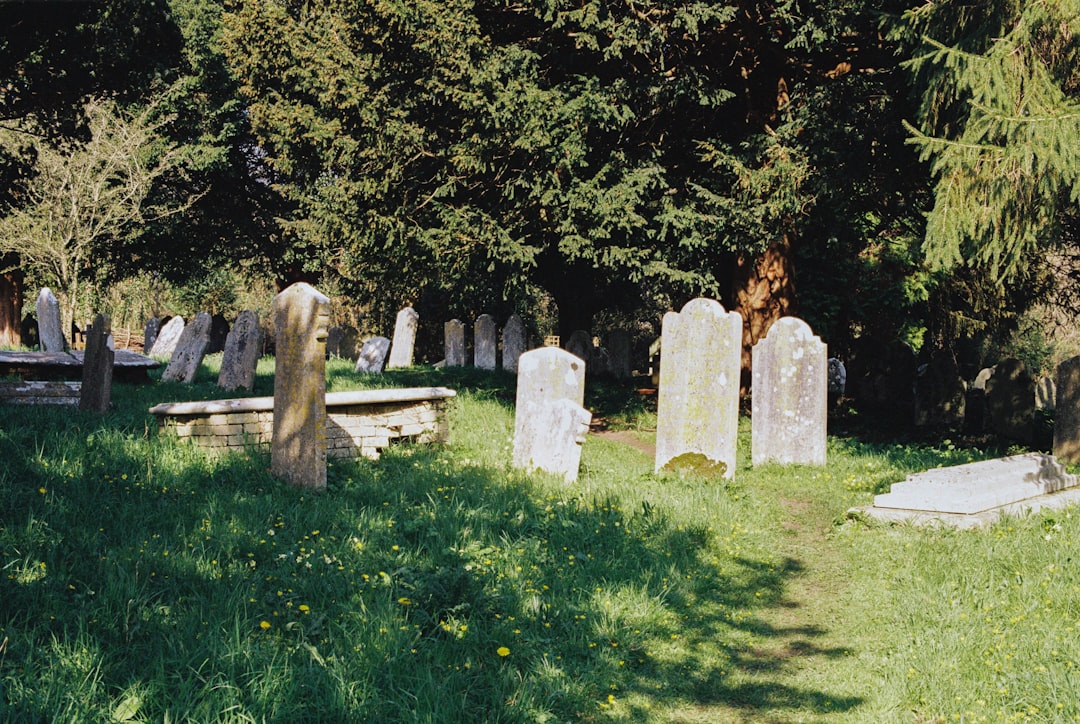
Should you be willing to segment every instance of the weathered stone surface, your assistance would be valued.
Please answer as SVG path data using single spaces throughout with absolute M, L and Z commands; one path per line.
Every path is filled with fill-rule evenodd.
M 445 367 L 460 367 L 466 365 L 465 328 L 465 324 L 460 320 L 454 319 L 444 323 L 444 353 Z
M 827 347 L 802 319 L 783 316 L 771 326 L 765 337 L 752 348 L 752 463 L 757 465 L 769 462 L 821 465 L 826 463 L 827 393 Z
M 479 369 L 490 370 L 496 369 L 497 361 L 497 326 L 493 317 L 488 314 L 482 314 L 477 319 L 474 325 L 474 366 Z
M 87 333 L 86 346 L 83 362 L 82 377 L 79 406 L 81 410 L 103 413 L 108 410 L 111 398 L 111 391 L 115 354 L 110 344 L 111 323 L 108 315 L 98 314 Z
M 847 374 L 846 368 L 843 362 L 837 358 L 831 358 L 827 360 L 828 372 L 828 394 L 830 398 L 836 399 L 844 396 L 846 390 Z
M 240 313 L 226 339 L 221 367 L 219 373 L 218 386 L 226 390 L 244 389 L 249 391 L 253 389 L 258 361 L 261 349 L 261 333 L 257 313 L 251 309 Z
M 622 329 L 613 330 L 608 336 L 606 348 L 608 352 L 609 372 L 614 378 L 621 380 L 629 379 L 632 375 L 632 340 L 629 331 Z
M 42 352 L 63 352 L 66 347 L 58 300 L 50 289 L 46 287 L 41 289 L 36 301 L 36 308 L 40 346 Z
M 584 361 L 587 365 L 590 363 L 594 347 L 591 335 L 586 330 L 574 330 L 565 341 L 565 350 Z
M 988 427 L 995 433 L 1005 438 L 1029 444 L 1034 438 L 1034 384 L 1023 362 L 1017 359 L 1008 358 L 1000 361 L 995 367 L 994 373 L 986 383 L 986 410 Z
M 377 336 L 369 339 L 364 342 L 358 356 L 354 371 L 358 373 L 381 374 L 392 342 L 386 337 Z
M 177 315 L 171 318 L 161 327 L 153 346 L 146 354 L 156 358 L 171 358 L 175 350 L 185 326 L 185 321 L 182 316 Z
M 717 301 L 699 298 L 687 303 L 679 313 L 670 312 L 665 315 L 662 326 L 662 361 L 659 374 L 658 410 L 655 470 L 660 472 L 669 461 L 686 453 L 699 453 L 714 463 L 724 463 L 724 477 L 734 477 L 738 424 L 738 405 L 741 361 L 742 319 L 738 313 L 728 313 Z
M 521 354 L 518 363 L 518 382 L 516 399 L 513 462 L 515 467 L 527 470 L 540 470 L 562 476 L 566 482 L 577 480 L 582 445 L 592 414 L 583 408 L 585 362 L 560 348 L 546 347 Z
M 306 283 L 296 283 L 277 295 L 274 301 L 276 352 L 271 468 L 275 475 L 294 485 L 320 489 L 326 487 L 326 355 L 325 350 L 329 321 L 330 299 Z
M 176 381 L 186 383 L 193 382 L 206 353 L 210 340 L 210 331 L 212 322 L 211 315 L 206 312 L 199 312 L 191 323 L 185 326 L 177 343 L 176 348 L 165 370 L 162 374 L 162 381 Z
M 512 314 L 508 319 L 503 329 L 502 338 L 503 353 L 502 360 L 502 368 L 517 373 L 520 356 L 527 350 L 526 330 L 522 318 L 516 314 Z
M 967 400 L 967 392 L 960 372 L 952 353 L 933 354 L 927 364 L 916 377 L 914 414 L 916 426 L 938 430 L 944 432 L 957 432 L 964 428 Z
M 1080 463 L 1080 355 L 1061 362 L 1056 369 L 1057 402 L 1054 420 L 1054 429 L 1053 452 L 1061 460 L 1069 464 Z
M 1053 378 L 1047 375 L 1042 375 L 1036 383 L 1035 398 L 1035 406 L 1037 410 L 1054 411 L 1056 407 L 1056 385 Z
M 152 348 L 155 343 L 161 327 L 161 321 L 156 317 L 152 317 L 147 320 L 144 328 L 143 349 L 144 353 L 148 353 Z
M 386 364 L 386 368 L 396 368 L 409 367 L 413 365 L 414 348 L 418 325 L 419 315 L 412 307 L 404 307 L 397 315 L 393 340 L 391 345 L 389 358 Z

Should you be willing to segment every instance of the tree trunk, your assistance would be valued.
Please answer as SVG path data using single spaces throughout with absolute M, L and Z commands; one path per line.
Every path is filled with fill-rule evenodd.
M 22 344 L 21 323 L 24 287 L 24 276 L 22 271 L 17 268 L 18 257 L 14 255 L 8 255 L 0 259 L 0 268 L 14 267 L 9 271 L 0 275 L 0 346 L 16 347 Z

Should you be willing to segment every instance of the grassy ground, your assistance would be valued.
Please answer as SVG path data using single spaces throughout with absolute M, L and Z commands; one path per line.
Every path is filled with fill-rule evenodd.
M 449 447 L 394 447 L 379 461 L 332 461 L 326 493 L 296 490 L 274 480 L 262 455 L 211 458 L 156 431 L 146 409 L 158 402 L 215 396 L 212 361 L 198 384 L 116 387 L 114 411 L 102 418 L 64 410 L 4 408 L 0 431 L 0 721 L 520 721 L 795 722 L 1074 721 L 1080 719 L 1080 573 L 1080 516 L 1065 510 L 967 533 L 866 525 L 844 515 L 910 472 L 981 457 L 976 450 L 831 438 L 827 468 L 751 466 L 745 420 L 735 482 L 652 475 L 649 402 L 615 388 L 591 389 L 586 403 L 636 443 L 591 436 L 584 446 L 582 476 L 575 486 L 510 469 L 513 379 L 467 371 L 395 371 L 378 382 L 396 386 L 440 384 L 458 388 Z M 372 385 L 339 362 L 329 369 L 330 390 Z M 255 394 L 271 394 L 272 369 L 262 368 Z

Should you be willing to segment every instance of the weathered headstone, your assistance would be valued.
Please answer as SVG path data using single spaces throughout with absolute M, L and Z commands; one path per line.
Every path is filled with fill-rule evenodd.
M 930 428 L 944 432 L 955 432 L 964 429 L 967 401 L 967 392 L 960 372 L 952 353 L 938 353 L 931 356 L 929 361 L 916 377 L 914 417 L 916 427 Z
M 837 358 L 829 358 L 827 362 L 828 368 L 828 394 L 831 399 L 837 399 L 844 396 L 846 388 L 847 374 L 846 368 L 843 362 Z
M 444 353 L 445 367 L 458 367 L 466 365 L 465 330 L 465 324 L 461 320 L 453 319 L 444 324 Z
M 161 327 L 161 320 L 156 317 L 152 317 L 147 320 L 144 329 L 143 348 L 144 354 L 148 354 L 156 341 Z
M 206 312 L 199 312 L 191 323 L 185 326 L 178 341 L 174 352 L 161 378 L 162 381 L 176 381 L 186 383 L 192 383 L 206 354 L 210 339 L 210 331 L 212 322 L 211 315 Z
M 1080 355 L 1061 362 L 1056 369 L 1056 379 L 1057 401 L 1054 420 L 1054 429 L 1053 450 L 1056 457 L 1067 463 L 1080 463 Z
M 206 354 L 213 354 L 223 351 L 230 330 L 230 326 L 226 318 L 220 314 L 213 314 L 211 318 L 211 324 L 209 334 L 209 339 Z
M 583 408 L 585 362 L 560 348 L 546 347 L 522 354 L 518 360 L 518 379 L 516 399 L 513 465 L 520 469 L 531 470 L 536 469 L 562 476 L 567 483 L 577 480 L 582 446 L 591 418 L 589 411 Z
M 326 487 L 326 375 L 325 348 L 329 322 L 329 299 L 307 283 L 295 283 L 276 296 L 274 302 L 276 349 L 271 467 L 273 474 L 294 485 L 321 489 Z
M 348 325 L 344 326 L 339 349 L 339 357 L 353 361 L 357 360 L 359 335 L 358 330 L 354 327 Z
M 1034 384 L 1023 362 L 1017 359 L 1009 358 L 999 361 L 995 368 L 994 373 L 986 383 L 986 410 L 988 426 L 995 433 L 1005 438 L 1029 444 L 1034 438 Z
M 503 353 L 502 358 L 502 368 L 514 372 L 518 370 L 519 358 L 527 350 L 526 332 L 524 324 L 520 316 L 512 314 L 508 319 L 503 329 L 502 338 Z
M 51 290 L 47 287 L 41 289 L 36 301 L 36 308 L 40 346 L 42 352 L 65 352 L 65 339 L 61 322 L 59 303 Z
M 494 318 L 488 314 L 482 314 L 476 320 L 474 327 L 474 366 L 479 369 L 490 370 L 496 369 L 497 361 L 497 328 Z
M 328 328 L 326 347 L 328 357 L 333 356 L 340 356 L 341 346 L 344 336 L 344 329 L 340 326 L 335 325 Z
M 366 340 L 362 346 L 354 370 L 358 373 L 382 374 L 389 349 L 392 341 L 385 337 L 378 336 Z
M 612 330 L 607 339 L 607 347 L 609 359 L 609 371 L 612 376 L 619 380 L 629 379 L 632 375 L 632 342 L 630 333 L 623 329 Z
M 248 391 L 253 390 L 257 365 L 261 350 L 261 333 L 257 314 L 252 310 L 247 310 L 240 313 L 228 335 L 226 341 L 217 385 L 225 390 L 244 389 Z
M 1036 383 L 1035 406 L 1037 410 L 1054 411 L 1056 407 L 1056 386 L 1053 378 L 1047 375 L 1042 375 Z
M 565 345 L 565 350 L 582 360 L 588 364 L 590 361 L 594 347 L 591 335 L 586 330 L 574 330 L 566 340 Z
M 413 365 L 414 348 L 419 318 L 418 313 L 411 307 L 404 307 L 397 315 L 394 334 L 386 367 L 391 368 L 409 367 Z
M 160 330 L 152 348 L 148 352 L 149 356 L 160 358 L 171 357 L 175 350 L 185 326 L 185 321 L 182 316 L 178 315 L 169 319 Z
M 827 347 L 803 320 L 793 317 L 782 317 L 771 326 L 765 337 L 752 348 L 752 463 L 758 465 L 769 461 L 823 466 L 826 462 L 827 392 Z
M 108 315 L 98 314 L 88 331 L 83 364 L 79 406 L 81 410 L 103 413 L 107 411 L 110 403 L 115 354 L 110 344 L 111 323 Z
M 735 473 L 743 318 L 735 312 L 728 313 L 716 300 L 698 298 L 687 303 L 679 313 L 667 312 L 662 322 L 662 361 L 659 378 L 655 470 L 693 468 L 732 478 Z

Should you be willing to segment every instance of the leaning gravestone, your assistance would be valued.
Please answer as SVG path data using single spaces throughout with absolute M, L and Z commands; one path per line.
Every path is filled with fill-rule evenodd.
M 252 310 L 247 310 L 240 313 L 226 339 L 218 381 L 218 386 L 225 390 L 243 389 L 249 391 L 253 389 L 257 365 L 261 349 L 261 333 L 256 312 Z
M 147 352 L 148 356 L 163 358 L 167 357 L 171 359 L 185 326 L 185 321 L 182 316 L 177 315 L 169 320 L 160 330 L 152 348 Z
M 454 319 L 444 323 L 444 351 L 445 367 L 458 367 L 465 366 L 466 362 L 465 335 L 465 324 L 460 320 Z
M 364 342 L 358 356 L 354 371 L 359 373 L 382 374 L 389 349 L 392 341 L 385 337 L 378 336 L 369 339 Z
M 988 426 L 995 433 L 1005 438 L 1029 444 L 1034 438 L 1034 382 L 1028 373 L 1023 362 L 1017 359 L 1010 358 L 999 361 L 992 375 L 986 383 L 986 411 Z
M 389 357 L 386 368 L 396 368 L 409 367 L 413 365 L 414 348 L 418 325 L 419 315 L 412 307 L 404 307 L 397 315 L 394 334 Z
M 567 339 L 565 345 L 565 350 L 582 360 L 588 364 L 591 360 L 592 354 L 594 347 L 591 336 L 586 330 L 574 330 Z
M 107 411 L 110 403 L 115 354 L 110 344 L 111 323 L 108 315 L 98 314 L 87 333 L 86 345 L 83 364 L 79 406 L 81 410 L 103 413 Z
M 273 474 L 294 485 L 321 489 L 326 487 L 326 339 L 328 330 L 330 299 L 306 283 L 295 283 L 276 296 L 274 302 L 276 348 L 271 469 Z
M 482 314 L 477 319 L 474 326 L 474 366 L 479 369 L 490 370 L 496 369 L 497 359 L 497 328 L 494 318 L 488 314 Z
M 143 347 L 144 354 L 148 354 L 156 340 L 160 330 L 160 319 L 156 317 L 152 317 L 148 319 L 144 328 Z
M 766 336 L 752 348 L 752 463 L 758 465 L 770 461 L 786 464 L 824 465 L 826 461 L 827 393 L 827 347 L 803 320 L 793 317 L 782 317 L 771 326 Z
M 632 375 L 632 365 L 631 358 L 632 352 L 631 335 L 626 329 L 612 330 L 607 339 L 607 346 L 609 361 L 609 371 L 612 376 L 620 380 L 629 379 Z
M 508 319 L 503 329 L 502 342 L 503 348 L 502 365 L 503 369 L 514 372 L 518 370 L 520 356 L 525 353 L 527 347 L 525 326 L 520 316 L 513 314 Z
M 518 380 L 515 411 L 515 428 L 513 458 L 514 467 L 526 470 L 536 469 L 562 476 L 567 483 L 577 479 L 580 464 L 581 448 L 591 420 L 591 413 L 583 407 L 585 362 L 560 348 L 546 347 L 522 354 L 518 361 Z
M 41 289 L 36 301 L 36 306 L 41 352 L 65 352 L 65 338 L 62 327 L 59 304 L 52 291 L 47 287 Z
M 967 403 L 967 391 L 955 359 L 951 354 L 938 352 L 932 355 L 925 367 L 916 377 L 914 416 L 915 426 L 947 432 L 955 432 L 964 429 Z
M 212 321 L 211 315 L 206 312 L 200 312 L 195 317 L 183 330 L 170 361 L 161 377 L 161 381 L 176 381 L 184 383 L 189 383 L 193 382 L 209 346 Z
M 657 472 L 666 469 L 678 470 L 692 468 L 730 478 L 734 476 L 738 426 L 738 413 L 743 324 L 741 316 L 734 312 L 729 313 L 715 300 L 699 298 L 687 303 L 679 313 L 667 312 L 662 322 L 662 355 L 659 377 L 655 468 Z
M 1080 355 L 1064 361 L 1059 364 L 1056 371 L 1056 380 L 1057 400 L 1054 423 L 1053 451 L 1055 456 L 1064 462 L 1072 464 L 1080 462 Z

